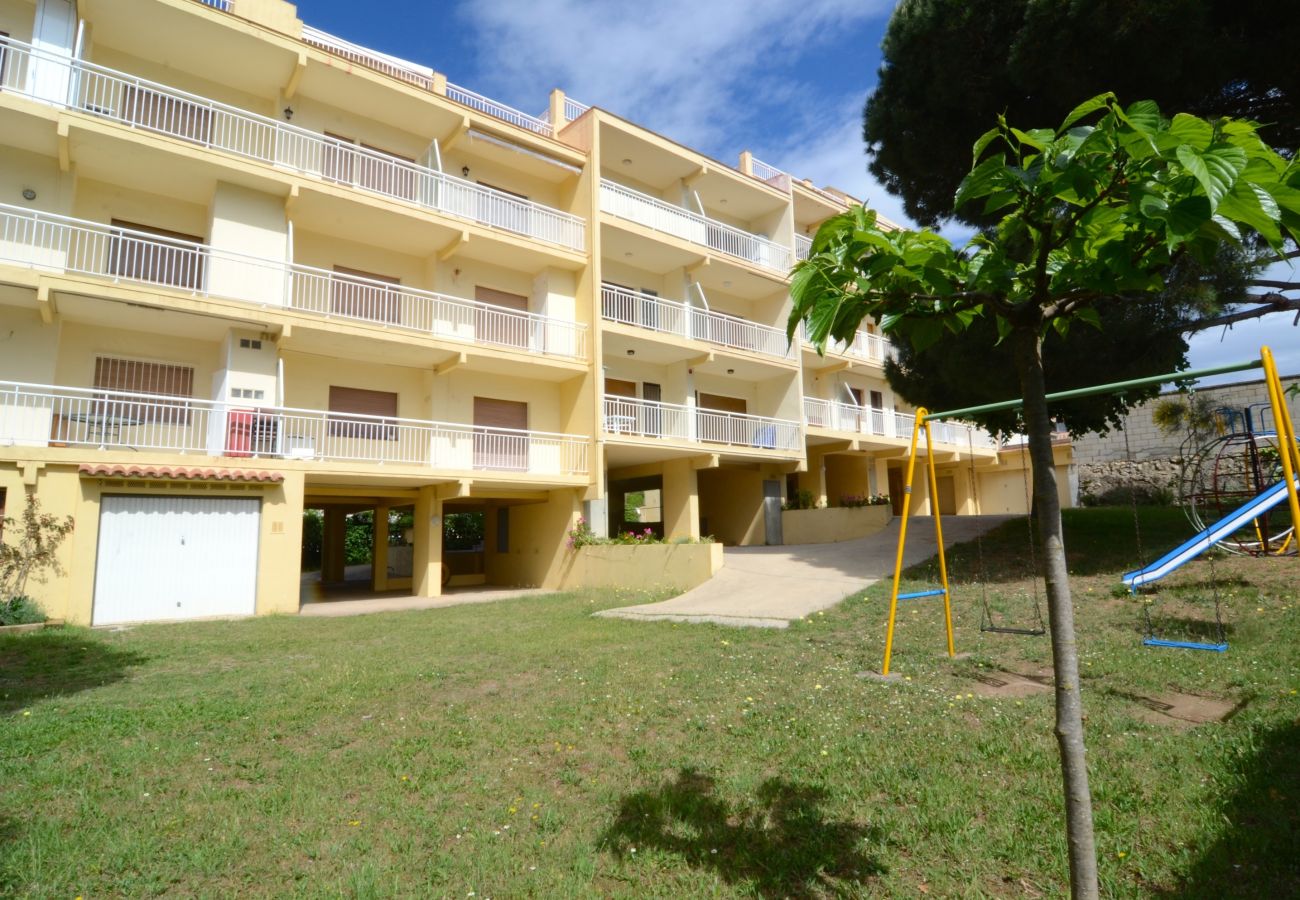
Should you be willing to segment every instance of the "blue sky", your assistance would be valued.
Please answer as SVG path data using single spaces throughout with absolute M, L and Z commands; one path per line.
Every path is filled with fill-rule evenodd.
M 432 67 L 457 83 L 535 115 L 545 110 L 553 86 L 588 105 L 598 105 L 734 166 L 742 149 L 792 174 L 846 190 L 897 222 L 908 224 L 898 199 L 885 192 L 866 172 L 861 135 L 861 110 L 880 63 L 879 46 L 895 0 L 655 0 L 630 4 L 624 0 L 451 0 L 434 4 L 405 0 L 299 0 L 298 13 L 306 23 L 356 43 Z M 1291 316 L 1275 317 L 1197 336 L 1192 343 L 1191 365 L 1204 367 L 1256 357 L 1259 345 L 1271 341 L 1283 373 L 1300 373 L 1300 330 L 1290 328 Z M 964 240 L 964 232 L 951 230 L 948 236 Z

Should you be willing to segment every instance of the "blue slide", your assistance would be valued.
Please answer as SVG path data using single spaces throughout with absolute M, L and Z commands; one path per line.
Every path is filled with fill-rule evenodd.
M 1285 481 L 1280 481 L 1273 486 L 1148 566 L 1123 575 L 1122 582 L 1133 591 L 1146 584 L 1159 580 L 1215 545 L 1275 506 L 1288 500 Z M 1300 476 L 1295 481 L 1300 487 Z

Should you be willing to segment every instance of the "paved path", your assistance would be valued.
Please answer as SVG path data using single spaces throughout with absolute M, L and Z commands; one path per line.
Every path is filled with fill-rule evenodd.
M 778 547 L 727 547 L 724 552 L 724 566 L 710 581 L 667 601 L 605 610 L 597 615 L 632 619 L 707 622 L 738 626 L 784 628 L 792 621 L 829 607 L 883 578 L 892 578 L 900 519 L 895 518 L 883 532 L 866 538 L 837 543 Z M 965 541 L 1013 517 L 1007 516 L 964 516 L 944 518 L 945 546 Z M 931 557 L 937 549 L 931 517 L 914 517 L 910 519 L 905 561 L 908 566 Z

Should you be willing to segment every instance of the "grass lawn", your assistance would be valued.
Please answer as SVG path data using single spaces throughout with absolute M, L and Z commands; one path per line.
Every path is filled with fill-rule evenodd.
M 916 600 L 901 616 L 893 666 L 910 680 L 884 685 L 858 675 L 879 665 L 888 590 L 884 584 L 784 632 L 595 619 L 592 610 L 648 599 L 632 592 L 567 595 L 348 619 L 282 618 L 146 627 L 115 633 L 66 628 L 0 639 L 0 893 L 34 897 L 295 895 L 499 897 L 640 896 L 1058 896 L 1067 890 L 1061 792 L 1052 727 L 1052 694 L 1031 682 L 1048 662 L 1048 639 L 979 633 L 978 548 L 954 552 L 959 661 L 945 659 L 937 603 Z M 1138 559 L 1127 510 L 1068 512 L 1103 889 L 1110 896 L 1282 897 L 1300 892 L 1300 689 L 1296 559 L 1216 561 L 1232 648 L 1227 654 L 1143 649 L 1137 627 L 1140 603 L 1114 591 L 1120 571 Z M 1017 520 L 982 541 L 993 604 L 1014 620 L 1027 613 L 1025 525 Z M 1173 624 L 1212 616 L 1204 560 L 1179 573 L 1151 600 Z M 1224 699 L 1227 720 L 1193 727 L 1152 700 L 1175 692 Z M 1142 543 L 1151 559 L 1188 532 L 1179 513 L 1145 512 Z

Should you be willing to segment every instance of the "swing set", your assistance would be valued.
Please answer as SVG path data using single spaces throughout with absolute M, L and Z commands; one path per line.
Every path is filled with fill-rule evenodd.
M 938 479 L 930 422 L 966 417 L 977 413 L 1022 408 L 1023 400 L 1017 399 L 939 412 L 917 408 L 907 459 L 902 510 L 881 676 L 889 676 L 899 602 L 942 597 L 948 657 L 955 656 L 951 594 L 938 497 Z M 1122 393 L 1130 389 L 1263 368 L 1278 443 L 1281 479 L 1159 559 L 1123 576 L 1123 582 L 1133 593 L 1229 538 L 1284 501 L 1289 503 L 1292 525 L 1300 527 L 1300 449 L 1270 348 L 1262 346 L 1259 359 L 1230 365 L 1177 372 L 1047 394 L 1048 402 L 1098 395 Z M 900 588 L 918 451 L 922 434 L 937 546 L 939 586 L 900 594 Z M 1035 620 L 1031 626 L 1000 625 L 988 603 L 982 539 L 977 537 L 982 610 L 980 630 L 984 632 L 1038 637 L 1047 633 L 1038 596 L 1036 551 L 1032 524 L 1027 518 Z M 1224 652 L 1227 648 L 1216 582 L 1214 588 L 1217 640 L 1213 642 L 1165 640 L 1156 635 L 1149 608 L 1143 608 L 1146 625 L 1145 646 Z M 1030 501 L 1028 460 L 1022 443 L 1021 460 L 1024 470 L 1027 509 Z M 1142 555 L 1135 493 L 1132 501 L 1139 557 Z M 1131 460 L 1126 430 L 1126 453 Z M 1214 580 L 1212 557 L 1210 580 Z

